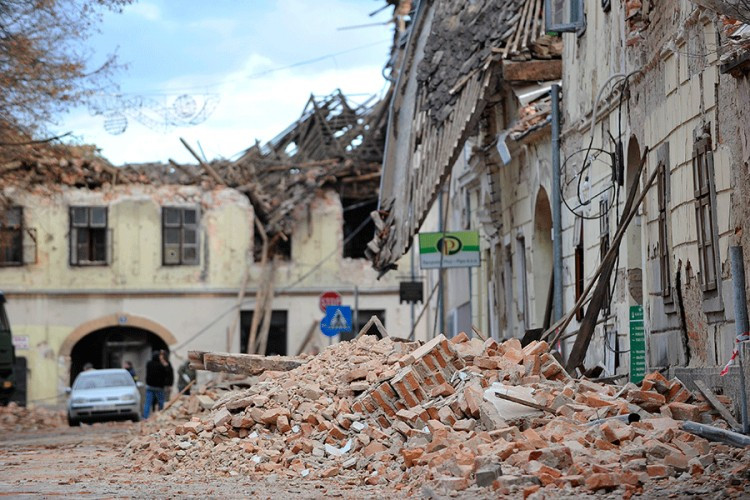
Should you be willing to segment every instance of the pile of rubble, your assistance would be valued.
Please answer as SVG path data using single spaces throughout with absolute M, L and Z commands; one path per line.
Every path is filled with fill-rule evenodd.
M 67 427 L 67 423 L 66 416 L 64 411 L 52 410 L 41 407 L 28 408 L 20 406 L 13 402 L 5 406 L 0 406 L 0 432 L 5 433 L 16 433 L 55 428 L 58 427 Z
M 337 344 L 290 372 L 265 372 L 251 388 L 222 396 L 208 414 L 132 441 L 125 452 L 136 458 L 137 467 L 168 473 L 184 471 L 244 475 L 273 473 L 290 477 L 334 478 L 354 484 L 387 484 L 408 494 L 417 493 L 422 485 L 452 490 L 491 488 L 499 493 L 551 491 L 559 489 L 615 490 L 630 497 L 649 483 L 679 479 L 700 484 L 730 473 L 747 479 L 750 474 L 750 450 L 714 443 L 682 430 L 682 419 L 727 427 L 710 404 L 688 390 L 678 379 L 668 380 L 656 372 L 647 376 L 640 387 L 630 384 L 620 387 L 570 378 L 544 342 L 533 342 L 523 348 L 518 340 L 484 342 L 461 335 L 449 341 L 442 335 L 422 346 L 366 336 L 356 341 Z

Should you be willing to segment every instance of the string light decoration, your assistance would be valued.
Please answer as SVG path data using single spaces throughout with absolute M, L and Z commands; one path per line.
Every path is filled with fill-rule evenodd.
M 204 122 L 217 107 L 220 97 L 216 94 L 206 94 L 196 95 L 182 94 L 176 97 L 170 96 L 163 96 L 159 98 L 122 94 L 101 96 L 89 105 L 89 111 L 92 116 L 100 116 L 104 118 L 103 126 L 105 131 L 113 135 L 119 135 L 126 132 L 130 118 L 151 129 L 164 132 L 176 127 L 192 126 Z

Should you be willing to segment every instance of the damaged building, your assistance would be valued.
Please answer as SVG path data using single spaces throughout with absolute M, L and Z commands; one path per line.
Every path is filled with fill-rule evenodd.
M 746 117 L 749 108 L 747 25 L 715 9 L 716 2 L 488 2 L 436 2 L 419 4 L 402 51 L 388 129 L 377 233 L 368 252 L 377 270 L 387 274 L 414 244 L 418 233 L 474 230 L 479 232 L 481 261 L 479 267 L 428 271 L 426 291 L 430 300 L 424 321 L 429 332 L 484 334 L 496 338 L 545 338 L 561 356 L 570 372 L 637 382 L 645 371 L 657 369 L 689 379 L 700 375 L 717 392 L 731 393 L 738 402 L 737 367 L 731 367 L 727 377 L 718 377 L 736 345 L 730 246 L 745 245 L 744 262 L 750 262 L 743 227 L 748 215 L 745 202 L 750 137 Z
M 52 404 L 88 362 L 96 368 L 119 367 L 125 359 L 133 362 L 142 379 L 152 350 L 170 349 L 174 368 L 187 358 L 187 349 L 290 355 L 318 350 L 354 334 L 341 334 L 329 340 L 319 332 L 319 295 L 326 290 L 336 290 L 355 311 L 354 333 L 374 315 L 394 332 L 410 333 L 409 306 L 400 305 L 398 276 L 379 281 L 363 253 L 375 229 L 369 214 L 376 206 L 382 148 L 383 102 L 353 105 L 342 93 L 310 98 L 300 118 L 271 142 L 253 145 L 236 161 L 218 160 L 188 165 L 173 163 L 113 167 L 92 148 L 42 144 L 16 152 L 2 166 L 4 216 L 0 274 L 15 338 L 16 354 L 26 369 L 27 400 Z

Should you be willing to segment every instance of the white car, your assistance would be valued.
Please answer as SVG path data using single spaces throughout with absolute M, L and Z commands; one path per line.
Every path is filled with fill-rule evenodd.
M 90 370 L 82 372 L 77 376 L 71 389 L 68 404 L 68 421 L 70 426 L 76 426 L 85 421 L 102 420 L 129 419 L 135 422 L 140 420 L 141 400 L 140 393 L 137 385 L 126 369 L 103 369 L 101 370 Z

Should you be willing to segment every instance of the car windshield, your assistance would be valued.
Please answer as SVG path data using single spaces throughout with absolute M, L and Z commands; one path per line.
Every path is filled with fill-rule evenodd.
M 126 373 L 109 373 L 107 374 L 101 374 L 81 376 L 76 381 L 74 385 L 74 389 L 79 390 L 94 389 L 116 387 L 130 386 L 134 384 L 132 377 Z

